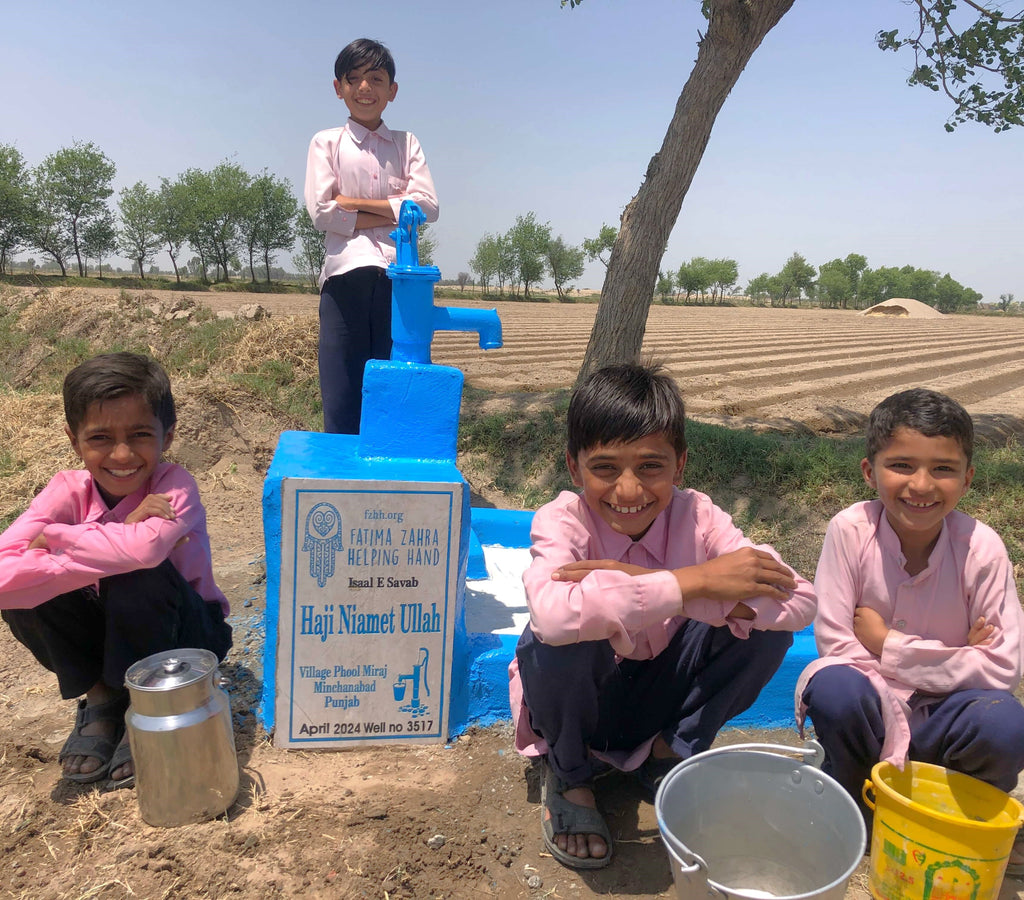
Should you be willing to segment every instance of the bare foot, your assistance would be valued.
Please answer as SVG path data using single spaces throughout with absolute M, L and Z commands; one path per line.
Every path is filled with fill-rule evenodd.
M 608 847 L 605 841 L 599 834 L 573 834 L 559 833 L 554 836 L 554 840 L 557 846 L 568 854 L 581 859 L 592 858 L 599 859 L 605 857 L 608 852 Z M 596 809 L 596 801 L 593 791 L 587 787 L 577 787 L 563 791 L 562 796 L 569 802 L 592 809 Z
M 66 758 L 63 763 L 63 773 L 68 774 L 90 774 L 101 768 L 105 762 L 94 756 L 73 755 Z M 113 740 L 124 723 L 111 719 L 100 719 L 88 723 L 80 729 L 84 736 L 98 736 Z M 116 698 L 120 693 L 100 681 L 86 693 L 87 708 L 105 703 Z

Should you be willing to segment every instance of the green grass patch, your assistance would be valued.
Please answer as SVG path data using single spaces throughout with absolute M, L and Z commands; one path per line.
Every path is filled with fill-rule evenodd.
M 972 485 L 959 508 L 989 525 L 1001 536 L 1015 564 L 1024 565 L 1024 516 L 1020 513 L 1024 506 L 1024 451 L 1019 443 L 1012 441 L 1001 447 L 976 447 L 974 457 L 976 472 Z
M 179 282 L 171 275 L 150 275 L 143 279 L 139 275 L 117 274 L 105 274 L 103 278 L 93 275 L 81 277 L 72 273 L 62 278 L 59 274 L 35 272 L 30 274 L 22 273 L 0 275 L 0 284 L 8 284 L 16 286 L 56 288 L 79 287 L 117 288 L 141 291 L 150 290 L 168 290 L 198 292 L 220 291 L 282 294 L 287 293 L 317 293 L 305 282 L 252 282 L 245 278 L 227 282 L 210 283 L 185 279 Z
M 564 460 L 565 436 L 565 417 L 568 406 L 568 391 L 555 392 L 550 403 L 529 403 L 529 395 L 516 395 L 505 409 L 490 410 L 489 393 L 466 387 L 464 394 L 457 446 L 458 452 L 467 456 L 468 464 L 506 496 L 512 504 L 528 509 L 536 508 L 556 496 L 560 490 L 571 488 L 571 481 Z
M 287 282 L 270 282 L 262 281 L 254 282 L 247 280 L 238 280 L 230 282 L 221 282 L 206 286 L 206 290 L 217 293 L 234 293 L 303 294 L 320 293 L 307 283 Z
M 271 359 L 262 362 L 255 372 L 238 373 L 231 376 L 232 382 L 243 388 L 267 408 L 288 417 L 299 429 L 311 431 L 323 431 L 323 415 L 318 380 L 303 372 L 296 372 L 292 365 L 284 361 Z
M 847 505 L 876 496 L 861 475 L 860 462 L 864 454 L 863 438 L 776 434 L 733 429 L 690 420 L 687 425 L 689 452 L 683 483 L 706 494 L 731 512 L 737 525 L 754 541 L 772 543 L 788 562 L 806 575 L 813 576 L 825 523 Z M 509 504 L 533 509 L 554 498 L 560 490 L 574 489 L 564 463 L 566 392 L 556 394 L 553 404 L 489 411 L 485 392 L 467 390 L 457 448 L 509 498 Z M 977 446 L 975 453 L 976 479 L 958 508 L 993 527 L 1001 535 L 1015 564 L 1024 566 L 1024 456 L 1018 443 L 1000 447 Z
M 161 355 L 161 360 L 168 370 L 192 377 L 205 375 L 227 347 L 231 346 L 239 340 L 246 326 L 235 319 L 221 319 L 204 306 L 194 310 L 192 322 L 168 322 L 164 327 L 165 336 L 163 342 L 166 348 Z

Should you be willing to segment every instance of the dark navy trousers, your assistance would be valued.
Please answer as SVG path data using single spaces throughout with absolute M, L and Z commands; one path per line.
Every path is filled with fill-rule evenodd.
M 1018 774 L 1024 767 L 1024 708 L 1008 691 L 971 689 L 954 692 L 940 698 L 914 694 L 911 707 L 926 706 L 929 716 L 912 729 L 909 757 L 914 761 L 939 765 L 977 778 L 1008 792 L 1016 786 Z M 827 752 L 823 768 L 852 795 L 867 815 L 860 791 L 880 756 L 885 735 L 879 695 L 864 674 L 848 666 L 835 665 L 820 670 L 811 679 L 803 694 L 817 738 Z
M 319 310 L 320 329 L 318 363 L 325 433 L 359 434 L 364 368 L 370 359 L 389 359 L 391 351 L 392 284 L 383 268 L 368 265 L 330 278 L 322 286 Z
M 223 660 L 232 644 L 231 631 L 219 603 L 205 601 L 168 560 L 157 566 L 100 579 L 98 592 L 90 587 L 62 594 L 33 608 L 2 610 L 2 617 L 17 640 L 29 649 L 40 664 L 56 674 L 62 697 L 69 699 L 79 697 L 100 681 L 115 689 L 123 687 L 126 669 L 138 660 L 155 653 L 180 648 L 209 649 Z
M 676 753 L 685 758 L 709 748 L 721 727 L 752 704 L 781 663 L 793 639 L 791 632 L 752 631 L 748 639 L 738 639 L 727 629 L 687 619 L 662 653 L 650 660 L 617 660 L 608 640 L 553 646 L 539 641 L 527 625 L 515 651 L 531 726 L 549 745 L 548 761 L 557 776 L 570 785 L 584 784 L 594 775 L 589 751 L 632 750 L 659 732 Z

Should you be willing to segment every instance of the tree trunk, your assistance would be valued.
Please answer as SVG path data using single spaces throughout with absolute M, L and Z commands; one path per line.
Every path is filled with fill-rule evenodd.
M 71 230 L 73 247 L 77 261 L 79 276 L 84 278 L 85 272 L 79 242 L 79 238 L 77 228 L 77 217 L 73 217 L 71 221 Z
M 761 41 L 791 7 L 795 0 L 709 0 L 710 14 L 707 33 L 699 43 L 698 58 L 680 96 L 661 148 L 649 163 L 643 184 L 623 212 L 616 242 L 613 247 L 592 332 L 577 383 L 592 372 L 608 364 L 635 361 L 639 356 L 663 252 L 710 136 L 716 117 L 744 68 Z

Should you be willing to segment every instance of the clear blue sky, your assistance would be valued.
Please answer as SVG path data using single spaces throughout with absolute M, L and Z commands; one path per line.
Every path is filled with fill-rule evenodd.
M 331 90 L 333 59 L 353 37 L 374 37 L 389 45 L 397 61 L 399 94 L 385 116 L 388 125 L 417 133 L 432 168 L 441 203 L 436 260 L 446 278 L 466 269 L 476 243 L 485 232 L 503 233 L 520 213 L 534 212 L 573 244 L 595 235 L 603 222 L 615 225 L 659 145 L 696 53 L 695 37 L 704 24 L 697 0 L 588 0 L 577 10 L 561 9 L 557 0 L 371 2 L 150 2 L 42 0 L 29 4 L 0 0 L 6 11 L 0 45 L 0 142 L 16 144 L 30 166 L 74 140 L 93 141 L 117 164 L 116 188 L 234 159 L 252 173 L 266 168 L 302 191 L 307 143 L 315 131 L 341 122 L 346 112 Z M 905 85 L 911 57 L 878 51 L 872 38 L 880 28 L 911 27 L 914 12 L 898 0 L 859 0 L 850 3 L 798 0 L 756 54 L 726 103 L 669 243 L 663 269 L 696 255 L 737 259 L 741 284 L 763 271 L 776 272 L 794 250 L 816 265 L 853 251 L 865 254 L 871 267 L 908 264 L 947 273 L 991 300 L 1008 291 L 1024 299 L 1023 129 L 996 135 L 976 124 L 944 132 L 949 106 L 939 95 Z M 600 288 L 604 269 L 591 264 L 578 286 Z

